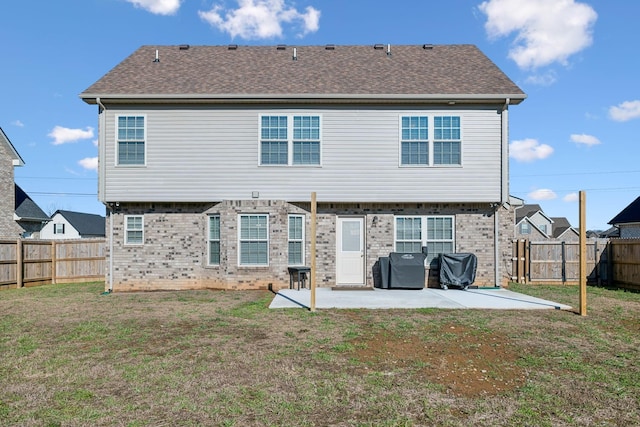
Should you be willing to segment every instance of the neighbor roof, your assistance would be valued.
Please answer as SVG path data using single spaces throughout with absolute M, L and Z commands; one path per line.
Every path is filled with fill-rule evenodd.
M 553 222 L 552 227 L 552 233 L 553 237 L 558 238 L 568 230 L 571 230 L 577 234 L 579 233 L 570 225 L 570 223 L 566 217 L 552 217 L 550 218 Z
M 615 225 L 629 223 L 636 223 L 640 222 L 640 196 L 632 202 L 610 221 L 609 220 L 608 224 Z
M 15 213 L 19 221 L 47 221 L 50 219 L 42 209 L 31 199 L 29 195 L 16 184 L 15 185 Z
M 509 97 L 511 105 L 520 103 L 527 95 L 474 45 L 390 45 L 390 56 L 387 45 L 351 46 L 182 46 L 142 46 L 87 89 L 80 96 L 88 103 L 96 103 L 96 97 L 104 101 L 171 98 L 212 100 L 217 99 L 398 99 L 429 100 L 459 102 L 504 102 Z
M 63 210 L 57 210 L 52 217 L 53 218 L 57 214 L 59 214 L 65 218 L 78 232 L 81 236 L 105 236 L 105 218 L 99 215 Z
M 530 218 L 535 214 L 539 212 L 544 215 L 542 209 L 539 204 L 525 204 L 520 207 L 516 207 L 516 223 L 518 223 L 524 218 Z

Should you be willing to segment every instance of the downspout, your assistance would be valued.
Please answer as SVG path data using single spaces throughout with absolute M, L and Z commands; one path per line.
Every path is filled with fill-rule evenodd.
M 509 199 L 509 176 L 508 143 L 508 106 L 510 102 L 510 98 L 506 98 L 501 110 L 501 188 L 500 203 L 495 206 L 494 211 L 494 257 L 495 281 L 496 287 L 501 287 L 501 278 L 500 269 L 501 265 L 500 250 L 500 234 L 499 230 L 500 224 L 499 215 L 499 211 Z
M 113 206 L 107 203 L 106 205 L 109 212 L 109 259 L 108 268 L 109 276 L 107 292 L 110 293 L 113 291 L 113 231 L 114 211 Z M 99 106 L 101 110 L 99 113 L 99 150 L 105 150 L 105 137 L 106 132 L 105 128 L 106 120 L 106 108 L 98 96 L 95 101 Z M 101 186 L 104 180 L 104 166 L 99 164 L 99 186 Z M 106 159 L 104 153 L 99 154 L 104 154 L 98 158 Z M 99 189 L 99 193 L 104 194 L 100 187 Z

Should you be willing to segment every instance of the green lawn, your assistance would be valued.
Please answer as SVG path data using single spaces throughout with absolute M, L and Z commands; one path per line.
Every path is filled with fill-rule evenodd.
M 0 291 L 0 425 L 158 426 L 163 425 L 265 426 L 640 426 L 640 294 L 589 287 L 587 317 L 560 310 L 501 311 L 475 310 L 320 310 L 314 313 L 299 309 L 267 309 L 274 294 L 264 291 L 182 291 L 102 295 L 103 283 L 46 286 Z M 513 285 L 509 289 L 578 307 L 578 287 Z

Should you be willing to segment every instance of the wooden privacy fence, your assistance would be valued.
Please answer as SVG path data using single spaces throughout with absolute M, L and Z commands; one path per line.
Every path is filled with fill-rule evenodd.
M 106 243 L 105 239 L 88 239 L 48 241 L 43 240 L 0 240 L 0 289 L 48 284 L 104 280 L 105 275 L 106 261 L 105 253 Z
M 512 280 L 520 283 L 543 284 L 561 284 L 578 285 L 580 280 L 579 251 L 579 242 L 566 242 L 552 241 L 533 242 L 526 240 L 513 240 Z M 628 289 L 640 289 L 640 239 L 588 239 L 587 244 L 586 258 L 588 282 L 600 285 L 615 285 Z

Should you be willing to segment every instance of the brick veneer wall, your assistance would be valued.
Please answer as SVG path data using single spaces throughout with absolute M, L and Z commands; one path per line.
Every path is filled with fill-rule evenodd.
M 4 144 L 0 144 L 0 238 L 7 239 L 17 239 L 20 235 L 21 229 L 14 219 L 15 207 L 15 193 L 14 168 L 12 158 Z
M 243 200 L 213 203 L 170 204 L 166 203 L 123 204 L 107 217 L 107 235 L 113 219 L 113 264 L 107 263 L 107 286 L 113 271 L 113 291 L 216 288 L 221 289 L 260 289 L 289 287 L 289 277 L 287 272 L 288 248 L 288 214 L 302 214 L 306 215 L 306 264 L 310 266 L 310 203 L 288 203 L 284 201 Z M 456 239 L 456 252 L 473 252 L 478 258 L 476 284 L 480 286 L 495 286 L 494 253 L 494 210 L 486 204 L 319 204 L 317 211 L 316 265 L 318 286 L 330 287 L 336 285 L 336 219 L 338 215 L 356 215 L 365 217 L 366 231 L 366 285 L 373 286 L 372 267 L 379 257 L 388 255 L 394 248 L 394 215 L 455 215 Z M 239 214 L 269 213 L 269 236 L 270 242 L 269 267 L 252 267 L 238 266 L 237 222 Z M 500 230 L 500 263 L 501 285 L 505 285 L 510 273 L 511 241 L 513 237 L 513 209 L 498 208 L 497 212 Z M 221 230 L 221 258 L 219 266 L 207 266 L 207 237 L 208 215 L 219 215 Z M 144 245 L 124 245 L 124 215 L 144 215 Z M 430 284 L 437 285 L 437 277 L 431 271 Z

